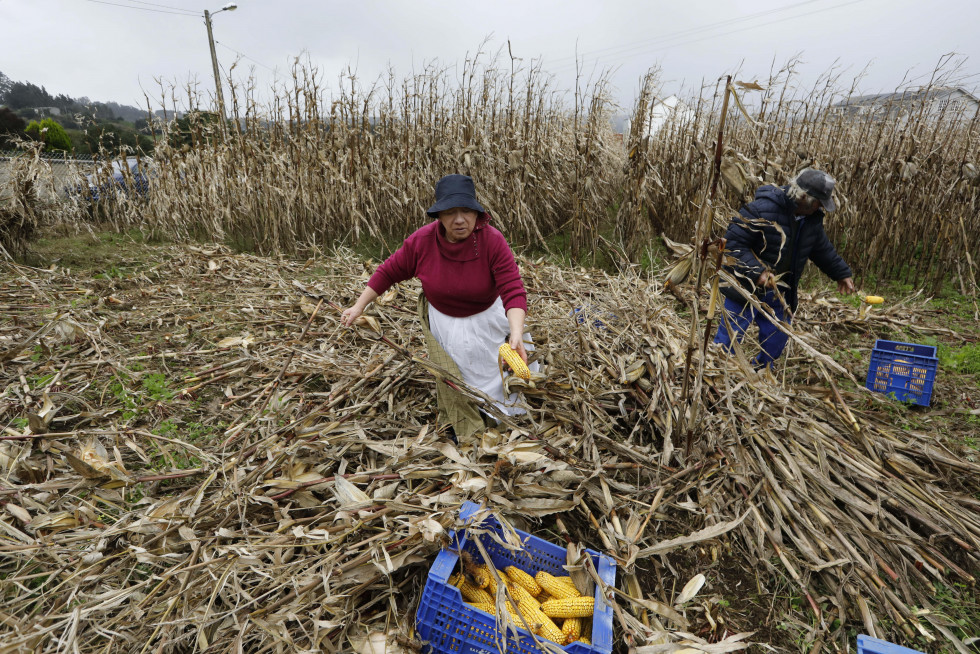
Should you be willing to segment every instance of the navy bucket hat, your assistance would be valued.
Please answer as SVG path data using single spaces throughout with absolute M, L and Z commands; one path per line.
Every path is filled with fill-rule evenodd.
M 436 183 L 435 190 L 436 202 L 425 212 L 431 217 L 437 217 L 439 212 L 457 207 L 462 207 L 473 210 L 481 214 L 486 211 L 476 200 L 474 183 L 471 177 L 457 174 L 452 174 L 443 177 Z

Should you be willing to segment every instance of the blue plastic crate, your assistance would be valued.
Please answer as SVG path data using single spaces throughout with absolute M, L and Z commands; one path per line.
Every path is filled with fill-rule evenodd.
M 857 639 L 857 654 L 925 654 L 919 651 L 911 649 L 882 640 L 864 635 L 859 635 Z
M 464 602 L 459 590 L 447 582 L 456 567 L 459 557 L 456 551 L 463 550 L 470 552 L 478 562 L 483 557 L 465 531 L 451 533 L 451 547 L 440 552 L 430 570 L 416 615 L 417 632 L 425 645 L 424 651 L 433 653 L 494 654 L 503 639 L 497 629 L 495 617 Z M 483 534 L 478 537 L 498 570 L 514 565 L 532 574 L 542 569 L 554 575 L 568 575 L 562 566 L 566 564 L 566 548 L 516 530 L 525 547 L 520 551 L 511 551 Z M 576 642 L 561 648 L 570 654 L 611 654 L 613 610 L 596 587 L 591 645 Z M 507 637 L 507 651 L 523 654 L 543 654 L 531 634 L 521 627 L 516 637 Z M 615 583 L 616 564 L 611 558 L 586 548 L 601 579 L 612 587 Z M 468 522 L 478 517 L 479 505 L 467 501 L 460 511 L 460 518 Z M 479 521 L 481 529 L 502 531 L 498 522 L 490 515 Z
M 938 363 L 936 356 L 936 348 L 932 346 L 883 340 L 877 340 L 872 355 L 866 382 L 866 389 L 887 394 L 892 393 L 901 401 L 924 406 L 929 406 Z

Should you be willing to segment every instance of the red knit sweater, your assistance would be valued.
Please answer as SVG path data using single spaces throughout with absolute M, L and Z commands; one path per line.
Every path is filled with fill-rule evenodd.
M 486 212 L 478 217 L 476 226 L 468 239 L 457 243 L 449 242 L 439 221 L 433 221 L 411 234 L 399 249 L 380 265 L 368 282 L 369 286 L 380 295 L 396 283 L 416 276 L 420 281 L 427 300 L 440 312 L 456 317 L 465 317 L 487 310 L 500 295 L 505 311 L 515 307 L 527 310 L 527 296 L 513 253 L 501 232 L 489 224 L 490 216 Z

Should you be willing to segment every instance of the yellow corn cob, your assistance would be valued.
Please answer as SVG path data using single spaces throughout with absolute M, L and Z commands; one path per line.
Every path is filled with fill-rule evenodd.
M 581 595 L 581 594 L 570 576 L 558 576 L 554 578 L 559 582 L 564 584 L 575 591 L 577 595 Z
M 481 564 L 477 569 L 476 574 L 481 577 L 481 582 L 480 587 L 485 589 L 493 598 L 496 595 L 497 587 L 496 579 L 490 570 L 488 564 Z
M 574 617 L 565 619 L 562 625 L 562 631 L 565 637 L 565 640 L 568 644 L 580 638 L 582 629 L 582 618 Z
M 450 576 L 448 580 L 448 584 L 458 588 L 462 581 L 462 575 L 458 573 L 455 573 Z
M 512 349 L 508 343 L 504 343 L 499 348 L 499 354 L 503 361 L 507 363 L 516 376 L 520 377 L 526 381 L 530 381 L 530 371 L 528 367 L 516 350 Z
M 532 576 L 523 570 L 515 566 L 509 566 L 505 568 L 508 575 L 514 582 L 527 590 L 532 596 L 536 596 L 540 594 L 542 589 Z
M 465 599 L 474 604 L 493 603 L 493 600 L 487 592 L 475 586 L 468 581 L 464 581 L 458 588 Z
M 594 607 L 594 598 L 590 597 L 578 597 L 558 600 L 550 600 L 541 605 L 541 610 L 548 616 L 554 618 L 589 617 L 593 615 Z
M 581 636 L 578 640 L 578 642 L 581 642 L 587 645 L 588 645 L 592 644 L 588 637 L 584 636 Z
M 868 304 L 880 304 L 884 302 L 884 298 L 880 296 L 876 296 L 868 295 L 863 298 L 864 302 Z
M 492 615 L 495 615 L 495 603 L 487 601 L 489 602 L 482 602 L 478 603 L 474 602 L 469 602 L 471 605 Z
M 569 584 L 559 581 L 559 578 L 552 575 L 544 571 L 539 571 L 535 576 L 535 581 L 554 598 L 561 599 L 580 597 L 580 594 L 573 584 Z
M 528 601 L 532 602 L 536 605 L 541 604 L 527 589 L 512 581 L 508 586 L 512 595 L 517 602 Z
M 511 617 L 514 623 L 517 627 L 526 629 L 520 615 L 518 611 L 515 607 L 515 604 L 508 600 L 506 602 L 506 606 L 507 610 Z
M 537 606 L 530 602 L 526 601 L 521 601 L 518 607 L 521 614 L 531 627 L 538 625 L 536 632 L 539 635 L 563 646 L 565 640 L 564 635 L 554 622 L 540 610 Z

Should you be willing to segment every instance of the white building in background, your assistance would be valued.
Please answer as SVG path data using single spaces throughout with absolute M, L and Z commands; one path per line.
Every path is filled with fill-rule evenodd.
M 830 108 L 837 113 L 848 116 L 859 116 L 892 117 L 915 114 L 921 111 L 923 116 L 930 118 L 953 117 L 966 121 L 972 120 L 980 107 L 980 99 L 961 87 L 926 87 L 889 93 L 858 96 L 853 96 L 834 105 Z
M 674 95 L 672 95 L 664 99 L 658 101 L 650 108 L 649 117 L 643 130 L 642 137 L 656 135 L 661 129 L 671 121 L 685 122 L 694 119 L 694 110 Z M 623 134 L 628 135 L 631 130 L 631 119 L 627 118 L 623 127 Z

